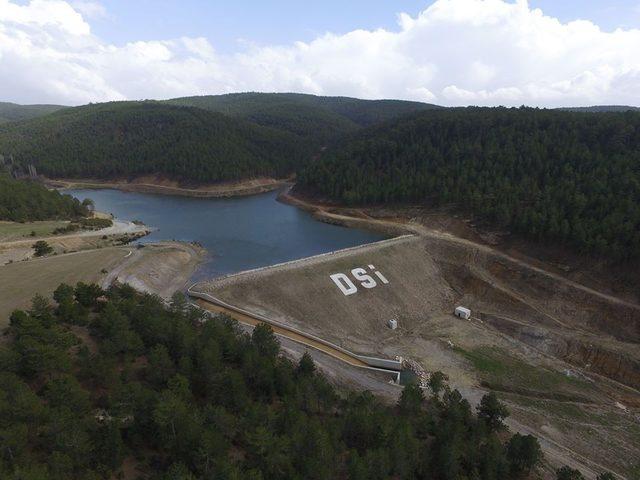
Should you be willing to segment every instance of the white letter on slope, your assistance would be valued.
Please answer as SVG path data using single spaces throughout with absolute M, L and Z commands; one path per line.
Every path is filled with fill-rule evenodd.
M 349 278 L 345 274 L 341 273 L 337 273 L 329 276 L 342 292 L 346 296 L 353 294 L 357 292 L 357 288 Z
M 368 289 L 376 287 L 377 285 L 376 281 L 370 276 L 366 272 L 363 268 L 356 268 L 350 271 L 356 280 L 360 281 L 362 286 Z

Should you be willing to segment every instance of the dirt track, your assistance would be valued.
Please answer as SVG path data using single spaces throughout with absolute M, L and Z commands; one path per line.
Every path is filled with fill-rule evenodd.
M 640 312 L 640 304 L 624 300 L 618 297 L 601 292 L 570 280 L 560 275 L 538 267 L 524 261 L 501 252 L 479 243 L 457 237 L 448 233 L 433 230 L 417 223 L 405 221 L 400 219 L 394 220 L 377 219 L 368 216 L 365 218 L 339 214 L 332 212 L 321 206 L 315 205 L 290 195 L 290 188 L 278 197 L 281 200 L 309 211 L 321 220 L 328 220 L 348 226 L 368 227 L 368 228 L 385 232 L 400 229 L 408 233 L 455 243 L 497 256 L 522 267 L 536 272 L 589 294 L 599 296 L 608 301 L 636 309 Z

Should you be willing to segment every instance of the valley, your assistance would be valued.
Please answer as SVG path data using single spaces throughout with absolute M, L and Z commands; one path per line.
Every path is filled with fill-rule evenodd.
M 635 176 L 637 116 L 634 112 L 560 112 L 530 109 L 444 109 L 425 104 L 283 94 L 244 94 L 153 101 L 104 103 L 64 109 L 0 126 L 0 180 L 11 189 L 0 193 L 0 312 L 6 326 L 14 309 L 28 309 L 35 293 L 49 299 L 60 283 L 78 284 L 73 302 L 86 302 L 86 291 L 116 292 L 128 316 L 127 298 L 143 293 L 142 304 L 157 302 L 172 315 L 192 315 L 191 329 L 230 328 L 246 339 L 267 330 L 278 340 L 283 362 L 305 362 L 310 357 L 329 384 L 347 398 L 372 392 L 385 408 L 399 408 L 413 387 L 432 394 L 419 416 L 438 405 L 476 412 L 492 391 L 510 413 L 506 422 L 511 432 L 534 436 L 545 455 L 531 478 L 551 479 L 563 464 L 580 471 L 589 480 L 608 470 L 621 479 L 637 479 L 640 469 L 640 292 L 637 274 L 638 216 Z M 95 351 L 101 300 L 94 299 L 91 326 L 71 329 Z M 458 305 L 471 309 L 468 320 L 452 315 Z M 149 358 L 126 356 L 116 360 L 144 364 Z M 607 136 L 610 129 L 628 132 L 614 142 Z M 107 334 L 126 344 L 119 327 Z M 507 432 L 492 438 L 506 449 Z M 447 385 L 441 398 L 437 378 Z M 186 359 L 181 371 L 193 374 Z M 85 315 L 86 304 L 72 315 Z

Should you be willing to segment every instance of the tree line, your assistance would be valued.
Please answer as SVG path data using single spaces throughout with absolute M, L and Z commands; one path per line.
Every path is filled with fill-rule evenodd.
M 510 413 L 494 394 L 487 394 L 475 410 L 447 381 L 441 373 L 432 374 L 428 393 L 412 384 L 405 387 L 396 406 L 387 406 L 368 393 L 337 392 L 318 371 L 308 353 L 296 364 L 279 354 L 279 344 L 269 326 L 258 326 L 249 336 L 226 316 L 207 320 L 178 294 L 168 308 L 156 297 L 138 294 L 128 286 L 113 287 L 105 292 L 97 286 L 80 283 L 74 287 L 62 284 L 53 292 L 54 303 L 37 295 L 29 311 L 14 311 L 0 351 L 0 477 L 13 480 L 101 479 L 119 475 L 125 462 L 136 465 L 141 474 L 164 480 L 217 479 L 433 479 L 438 480 L 526 478 L 541 463 L 542 455 L 537 440 L 533 436 L 508 433 L 502 421 Z
M 418 202 L 430 205 L 455 204 L 497 225 L 539 241 L 553 241 L 569 245 L 582 251 L 620 260 L 640 259 L 640 113 L 631 111 L 622 113 L 581 113 L 523 108 L 467 108 L 431 111 L 410 116 L 356 134 L 325 153 L 301 172 L 297 179 L 300 188 L 350 204 Z
M 7 174 L 0 172 L 0 220 L 20 222 L 59 219 L 74 219 L 88 215 L 87 203 L 83 203 L 69 195 L 63 195 L 56 191 L 50 191 L 39 183 L 31 181 L 13 179 Z
M 310 156 L 312 148 L 303 139 L 292 133 L 197 108 L 173 106 L 156 102 L 114 102 L 66 109 L 28 121 L 0 126 L 0 152 L 13 156 L 18 164 L 34 164 L 40 173 L 52 177 L 113 179 L 155 174 L 188 183 L 208 183 L 239 180 L 263 176 L 282 178 L 289 175 Z

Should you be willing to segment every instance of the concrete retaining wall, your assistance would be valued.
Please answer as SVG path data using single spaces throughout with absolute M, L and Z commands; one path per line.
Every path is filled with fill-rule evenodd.
M 330 342 L 320 338 L 266 317 L 229 304 L 207 293 L 196 291 L 193 284 L 187 291 L 188 295 L 194 298 L 198 298 L 230 310 L 249 316 L 266 323 L 271 324 L 290 331 L 333 349 L 360 361 L 368 365 L 368 368 L 375 370 L 393 371 L 398 373 L 397 380 L 399 380 L 399 373 L 402 369 L 402 360 L 388 359 L 358 355 Z

